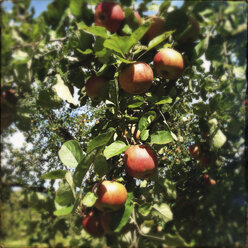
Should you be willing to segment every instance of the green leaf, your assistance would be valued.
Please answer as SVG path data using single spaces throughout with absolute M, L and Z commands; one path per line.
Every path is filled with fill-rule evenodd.
M 70 6 L 69 4 L 70 10 L 71 12 L 74 16 L 79 17 L 82 15 L 82 7 L 84 3 L 84 0 L 70 0 Z
M 173 31 L 167 31 L 162 34 L 158 36 L 157 36 L 150 41 L 148 45 L 147 51 L 151 50 L 152 49 L 164 41 L 171 35 L 175 32 Z
M 75 168 L 83 158 L 83 152 L 80 146 L 79 142 L 78 142 L 74 140 L 70 140 L 70 141 L 65 142 L 60 149 L 58 153 L 60 159 L 63 164 L 70 167 Z
M 135 102 L 131 104 L 128 105 L 128 108 L 132 108 L 130 109 L 135 108 L 136 108 L 140 107 L 143 103 L 143 102 L 138 101 L 136 102 Z
M 95 138 L 89 142 L 87 150 L 87 154 L 88 153 L 95 149 L 95 148 L 107 145 L 108 141 L 109 142 L 113 135 L 115 131 L 114 128 L 111 128 L 110 130 L 104 133 L 99 135 Z
M 147 216 L 149 215 L 152 208 L 152 204 L 148 203 L 143 203 L 145 204 L 140 205 L 138 209 L 138 212 L 143 216 Z
M 101 155 L 99 156 L 97 156 L 94 161 L 94 169 L 97 174 L 101 177 L 105 175 L 109 172 L 110 168 L 110 166 L 105 157 Z
M 64 83 L 64 82 L 59 74 L 56 74 L 57 81 L 56 85 L 53 86 L 53 87 L 57 94 L 61 99 L 66 101 L 76 106 L 77 104 L 72 95 L 69 89 Z
M 85 30 L 84 31 L 94 35 L 97 36 L 101 37 L 105 39 L 106 39 L 110 36 L 107 32 L 106 28 L 105 27 L 97 26 L 93 26 L 89 27 L 82 22 L 78 24 L 79 29 Z
M 122 55 L 122 57 L 126 57 L 124 56 L 129 52 L 129 48 L 130 46 L 131 40 L 129 36 L 120 36 L 114 35 L 110 38 L 106 39 L 103 44 L 105 48 L 107 48 L 118 53 Z
M 64 207 L 60 209 L 54 211 L 54 215 L 58 216 L 62 216 L 67 215 L 71 213 L 73 209 L 73 205 L 71 205 L 67 207 Z
M 68 172 L 65 170 L 54 170 L 56 171 L 52 171 L 42 175 L 41 178 L 41 180 L 48 179 L 62 179 L 66 176 L 64 175 Z
M 104 157 L 105 155 L 106 159 L 108 159 L 112 157 L 120 154 L 126 151 L 126 149 L 130 146 L 126 145 L 123 141 L 116 141 L 114 142 L 110 145 L 105 148 L 104 153 Z
M 163 97 L 162 100 L 161 100 L 158 102 L 154 104 L 158 105 L 170 103 L 172 102 L 172 98 L 171 98 L 167 96 L 165 97 Z
M 87 207 L 92 207 L 95 203 L 97 199 L 97 196 L 92 192 L 88 192 L 84 197 L 82 201 L 82 204 L 86 206 Z
M 171 181 L 167 179 L 165 179 L 163 183 L 164 187 L 166 188 L 167 194 L 170 198 L 175 199 L 176 199 L 177 195 L 176 188 L 175 184 Z
M 72 190 L 69 184 L 64 180 L 63 179 L 60 183 L 59 187 L 56 193 L 55 200 L 59 205 L 64 206 L 68 205 L 74 202 L 74 198 Z
M 170 132 L 171 131 L 157 131 L 157 132 L 151 135 L 151 144 L 166 144 L 171 142 L 172 140 L 173 142 L 173 138 Z
M 166 242 L 164 243 L 170 247 L 187 247 L 192 246 L 188 244 L 179 234 L 175 235 L 170 234 L 166 234 L 165 237 Z
M 153 214 L 154 216 L 158 216 L 164 220 L 164 222 L 168 222 L 172 220 L 173 218 L 173 214 L 170 208 L 166 203 L 163 203 L 159 205 L 157 204 L 153 205 Z
M 145 130 L 147 129 L 143 130 L 142 131 L 140 135 L 141 140 L 144 141 L 148 139 L 149 135 L 149 130 Z
M 88 153 L 86 157 L 83 158 L 76 168 L 76 169 L 73 175 L 73 181 L 75 186 L 80 187 L 82 183 L 82 181 L 90 166 L 93 163 L 97 150 L 94 150 L 89 153 Z
M 151 123 L 156 117 L 156 112 L 154 111 L 149 111 L 143 115 L 140 119 L 138 124 L 138 128 L 140 131 L 144 131 L 143 130 L 148 128 L 148 127 Z
M 133 194 L 132 193 L 128 193 L 128 196 L 125 205 L 119 210 L 111 213 L 111 215 L 109 223 L 111 230 L 113 230 L 115 232 L 119 232 L 128 222 L 131 215 L 133 211 L 134 206 L 132 203 Z
M 138 43 L 148 30 L 150 28 L 151 24 L 151 22 L 145 22 L 145 23 L 135 30 L 130 37 L 130 38 L 132 42 L 129 47 L 128 50 L 137 43 Z
M 93 53 L 92 49 L 89 49 L 89 48 L 84 51 L 80 50 L 82 49 L 76 48 L 76 50 L 85 55 L 86 54 L 92 54 Z
M 202 40 L 195 46 L 194 51 L 194 58 L 198 58 L 207 50 L 209 42 L 209 36 L 206 37 L 206 38 Z

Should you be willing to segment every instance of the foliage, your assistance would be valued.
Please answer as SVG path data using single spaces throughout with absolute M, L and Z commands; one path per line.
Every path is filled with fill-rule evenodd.
M 134 1 L 119 1 L 129 19 L 117 33 L 112 34 L 103 27 L 94 26 L 94 8 L 100 1 L 54 0 L 43 13 L 34 19 L 34 10 L 29 8 L 31 1 L 14 1 L 10 12 L 6 12 L 1 5 L 2 23 L 1 89 L 14 88 L 18 101 L 11 126 L 2 130 L 2 157 L 6 163 L 1 170 L 1 185 L 3 212 L 1 235 L 4 239 L 21 238 L 23 232 L 29 239 L 29 245 L 42 244 L 54 245 L 58 232 L 68 241 L 68 245 L 82 247 L 102 247 L 106 245 L 114 247 L 217 246 L 244 246 L 245 193 L 244 162 L 244 136 L 246 99 L 245 94 L 246 15 L 247 7 L 246 3 L 225 2 L 185 1 L 180 8 L 173 7 L 171 1 L 139 1 L 136 8 L 143 17 L 152 10 L 167 21 L 166 30 L 147 44 L 142 39 L 152 23 L 148 20 L 140 25 L 132 25 Z M 153 58 L 157 51 L 164 47 L 172 47 L 183 55 L 185 66 L 184 74 L 177 80 L 165 80 L 155 73 L 151 88 L 142 95 L 130 95 L 119 88 L 118 75 L 125 65 L 141 61 L 148 63 L 153 68 Z M 115 233 L 99 238 L 93 238 L 82 229 L 82 216 L 89 212 L 97 198 L 92 189 L 95 183 L 104 179 L 115 180 L 124 184 L 128 192 L 128 199 L 124 207 L 114 213 L 109 223 Z M 136 180 L 125 173 L 122 155 L 131 144 L 149 143 L 158 153 L 158 171 L 148 180 Z M 85 90 L 85 83 L 92 76 L 102 76 L 108 80 L 101 93 L 97 101 L 89 99 Z M 200 23 L 201 33 L 195 41 L 180 42 L 180 38 L 190 29 L 189 15 L 193 17 Z M 23 131 L 27 142 L 32 144 L 31 148 L 14 149 L 6 139 L 17 130 Z M 199 144 L 202 155 L 200 159 L 191 158 L 187 148 L 193 144 Z M 216 181 L 216 185 L 205 185 L 204 178 L 205 173 Z M 14 186 L 23 187 L 20 192 L 12 192 Z M 27 214 L 31 210 L 32 219 L 28 220 Z M 140 139 L 135 135 L 140 131 Z M 206 63 L 211 64 L 208 71 Z

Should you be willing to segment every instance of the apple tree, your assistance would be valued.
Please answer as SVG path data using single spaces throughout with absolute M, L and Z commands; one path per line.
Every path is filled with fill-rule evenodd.
M 13 2 L 12 10 L 3 14 L 1 108 L 3 109 L 1 130 L 6 137 L 17 128 L 24 131 L 27 140 L 33 144 L 32 150 L 15 151 L 7 142 L 3 146 L 9 166 L 3 167 L 5 187 L 24 186 L 26 197 L 22 200 L 29 202 L 30 206 L 42 213 L 42 221 L 35 224 L 37 237 L 47 227 L 46 236 L 41 238 L 44 243 L 55 237 L 57 230 L 70 239 L 70 245 L 82 247 L 134 247 L 241 246 L 245 244 L 244 225 L 246 200 L 244 171 L 245 151 L 245 109 L 247 102 L 245 95 L 246 13 L 247 7 L 245 3 L 226 2 L 184 1 L 179 8 L 171 1 L 142 1 L 54 0 L 38 17 L 34 18 L 34 11 L 29 9 L 30 1 Z

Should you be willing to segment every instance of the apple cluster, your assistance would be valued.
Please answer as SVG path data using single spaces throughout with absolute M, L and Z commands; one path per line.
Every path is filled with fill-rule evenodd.
M 152 85 L 154 74 L 150 65 L 142 61 L 138 61 L 135 63 L 126 65 L 119 73 L 119 83 L 121 88 L 126 92 L 130 94 L 142 94 L 148 91 L 148 90 Z M 174 80 L 178 79 L 182 75 L 184 68 L 184 61 L 182 55 L 177 51 L 171 48 L 161 48 L 154 57 L 153 62 L 154 71 L 161 77 L 165 79 Z M 125 19 L 124 12 L 119 4 L 112 2 L 101 2 L 96 8 L 94 16 L 95 25 L 104 27 L 112 33 L 119 32 Z M 142 39 L 143 42 L 148 43 L 154 38 L 165 32 L 166 24 L 165 20 L 158 16 L 153 16 L 146 19 L 152 23 L 150 27 Z M 107 80 L 100 76 L 92 76 L 87 81 L 85 86 L 88 97 L 94 100 L 99 100 L 101 90 L 104 86 Z M 200 31 L 198 22 L 193 18 L 189 16 L 189 23 L 191 24 L 191 28 L 182 35 L 179 40 L 183 42 L 190 40 L 195 40 L 199 34 Z M 143 22 L 138 12 L 134 11 L 134 15 L 137 19 L 138 23 L 142 24 Z
M 148 64 L 143 61 L 139 61 L 125 66 L 120 70 L 118 79 L 121 89 L 130 94 L 142 94 L 148 91 L 152 85 L 154 76 L 154 72 L 159 76 L 165 79 L 172 80 L 176 80 L 182 75 L 184 68 L 184 61 L 182 55 L 177 51 L 171 48 L 161 48 L 155 55 L 153 59 L 153 64 L 154 70 Z M 119 210 L 125 204 L 127 197 L 127 191 L 124 185 L 118 182 L 105 180 L 99 183 L 96 187 L 96 193 L 98 197 L 93 210 L 84 218 L 82 224 L 85 230 L 90 234 L 97 237 L 107 233 L 111 233 L 112 231 L 109 225 L 109 221 L 111 212 Z M 158 160 L 156 152 L 151 146 L 143 144 L 137 144 L 129 146 L 124 155 L 124 167 L 127 174 L 132 177 L 143 180 L 148 179 L 153 175 L 157 168 Z M 112 33 L 119 32 L 125 18 L 125 15 L 120 5 L 113 2 L 101 2 L 96 8 L 94 16 L 95 25 L 104 27 Z M 163 18 L 156 16 L 152 16 L 147 20 L 152 22 L 150 27 L 142 39 L 147 45 L 153 39 L 164 32 L 166 23 Z M 104 77 L 98 76 L 92 76 L 87 81 L 85 87 L 87 95 L 93 100 L 99 100 L 101 91 L 107 81 Z M 135 10 L 133 13 L 140 25 L 143 22 L 139 14 Z M 194 19 L 189 20 L 195 25 Z M 193 150 L 192 154 L 197 152 Z

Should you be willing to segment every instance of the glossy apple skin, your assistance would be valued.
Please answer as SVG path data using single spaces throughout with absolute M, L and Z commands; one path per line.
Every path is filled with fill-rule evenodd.
M 185 33 L 179 38 L 178 42 L 181 43 L 194 42 L 198 37 L 200 33 L 200 28 L 199 24 L 193 17 L 189 16 L 188 19 L 189 19 L 190 27 L 186 33 Z
M 161 35 L 164 31 L 165 33 L 165 20 L 160 17 L 154 16 L 152 17 L 151 18 L 152 23 L 151 25 L 144 37 L 144 40 L 148 43 L 154 38 L 157 36 Z
M 150 66 L 147 64 L 143 62 L 137 62 L 133 64 L 130 64 L 127 66 L 120 72 L 119 77 L 119 82 L 122 89 L 128 93 L 133 94 L 140 94 L 144 93 L 151 87 L 153 79 L 153 72 Z
M 119 209 L 125 204 L 127 197 L 127 193 L 126 189 L 124 185 L 118 182 L 105 180 L 101 182 L 98 186 L 97 190 L 97 194 L 98 198 L 94 206 L 98 209 L 104 212 L 108 212 L 115 211 Z
M 85 86 L 86 92 L 88 96 L 89 97 L 93 99 L 98 99 L 100 96 L 101 89 L 103 88 L 106 81 L 105 79 L 101 77 L 94 76 L 90 78 L 87 81 Z
M 178 52 L 173 49 L 169 48 L 163 48 L 155 55 L 154 60 L 154 68 L 158 75 L 166 79 L 174 80 L 179 78 L 182 74 L 184 69 L 184 63 L 182 55 Z
M 147 179 L 154 174 L 155 170 L 156 172 L 158 162 L 157 155 L 153 148 L 148 145 L 133 145 L 127 149 L 124 155 L 124 164 L 126 172 L 131 176 L 135 178 L 142 179 Z
M 121 6 L 116 3 L 110 2 L 101 2 L 96 8 L 96 10 L 94 16 L 95 24 L 98 26 L 102 26 L 106 28 L 108 30 L 113 33 L 117 31 L 120 27 L 122 22 L 124 19 L 124 13 L 121 7 Z
M 83 219 L 82 224 L 86 232 L 95 237 L 99 237 L 103 235 L 104 234 L 104 230 L 101 224 L 101 222 L 100 217 L 93 212 L 90 212 L 87 217 Z
M 189 146 L 189 152 L 191 157 L 194 158 L 199 158 L 200 154 L 200 149 L 199 145 L 196 144 L 192 144 L 194 145 Z

